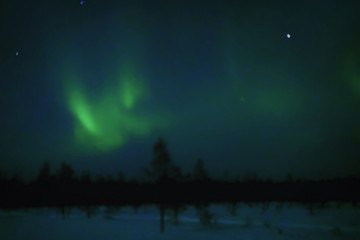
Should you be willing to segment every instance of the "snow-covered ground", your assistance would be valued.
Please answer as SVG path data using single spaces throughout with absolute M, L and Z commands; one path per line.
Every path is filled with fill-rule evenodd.
M 177 218 L 172 211 L 167 209 L 165 219 L 165 231 L 160 233 L 160 215 L 156 206 L 143 206 L 137 209 L 130 207 L 123 207 L 116 209 L 109 209 L 105 207 L 93 208 L 92 215 L 89 219 L 83 210 L 72 208 L 68 215 L 62 216 L 56 209 L 33 209 L 10 211 L 0 211 L 0 240 L 17 239 L 84 239 L 88 240 L 97 239 L 105 240 L 116 239 L 222 239 L 237 239 L 241 240 L 262 239 L 310 239 L 349 239 L 360 240 L 360 207 L 354 207 L 348 204 L 337 208 L 335 204 L 331 204 L 326 208 L 320 209 L 316 208 L 311 211 L 304 206 L 272 203 L 267 207 L 260 205 L 249 206 L 242 203 L 235 207 L 227 204 L 217 205 L 212 205 L 207 209 L 200 210 L 190 206 L 180 210 Z

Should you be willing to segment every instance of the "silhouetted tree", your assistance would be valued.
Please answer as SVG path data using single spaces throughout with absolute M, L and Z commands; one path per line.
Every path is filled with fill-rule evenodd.
M 63 162 L 60 167 L 59 176 L 58 174 L 59 182 L 62 183 L 69 183 L 73 181 L 74 179 L 74 171 L 72 167 L 68 164 L 64 162 Z
M 169 152 L 168 151 L 165 141 L 161 138 L 159 138 L 157 142 L 154 144 L 153 151 L 154 156 L 151 162 L 150 163 L 150 169 L 145 169 L 145 173 L 151 178 L 156 181 L 163 181 L 169 178 L 170 169 L 171 165 L 171 157 Z
M 166 145 L 165 141 L 160 137 L 153 147 L 153 158 L 150 163 L 150 168 L 145 168 L 144 170 L 147 176 L 151 179 L 160 184 L 169 182 L 170 179 L 174 180 L 174 177 L 181 175 L 181 169 L 171 165 L 171 157 Z M 158 206 L 160 213 L 160 224 L 161 232 L 163 232 L 165 225 L 164 218 L 165 214 L 166 204 L 160 202 Z M 163 186 L 158 189 L 156 194 L 161 202 L 164 200 L 165 195 L 167 195 L 169 189 Z
M 195 165 L 193 175 L 193 179 L 196 181 L 204 181 L 209 180 L 209 177 L 205 169 L 204 165 L 204 161 L 202 159 L 198 159 Z
M 50 181 L 51 176 L 50 169 L 50 165 L 48 161 L 44 161 L 40 169 L 37 179 L 37 181 L 44 183 L 48 183 L 49 179 Z

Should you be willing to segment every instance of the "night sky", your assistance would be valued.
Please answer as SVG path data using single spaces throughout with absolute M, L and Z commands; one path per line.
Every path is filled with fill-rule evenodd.
M 360 2 L 343 0 L 279 1 L 128 1 L 93 0 L 83 1 L 37 0 L 31 1 L 0 1 L 0 170 L 8 175 L 16 173 L 29 178 L 35 177 L 43 161 L 48 160 L 55 170 L 63 160 L 69 163 L 78 171 L 89 170 L 96 174 L 116 174 L 120 169 L 127 176 L 141 176 L 142 170 L 151 160 L 153 145 L 160 135 L 165 139 L 174 162 L 186 172 L 191 172 L 197 159 L 202 158 L 209 173 L 220 177 L 226 169 L 231 177 L 255 174 L 260 177 L 282 179 L 290 172 L 294 177 L 313 178 L 329 178 L 352 175 L 360 176 Z

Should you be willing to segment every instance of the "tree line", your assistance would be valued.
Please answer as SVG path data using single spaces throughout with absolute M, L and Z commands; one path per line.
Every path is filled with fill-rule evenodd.
M 10 178 L 0 175 L 0 186 L 1 192 L 0 207 L 8 207 L 75 206 L 141 204 L 159 204 L 163 206 L 167 204 L 189 204 L 219 202 L 238 202 L 242 201 L 255 202 L 281 201 L 310 202 L 345 201 L 357 202 L 360 198 L 357 190 L 360 185 L 360 179 L 351 177 L 339 179 L 317 181 L 311 180 L 295 180 L 289 175 L 285 181 L 277 182 L 270 180 L 262 180 L 255 177 L 250 177 L 244 180 L 227 181 L 219 179 L 214 179 L 207 173 L 203 159 L 197 159 L 192 173 L 184 174 L 179 166 L 175 165 L 172 160 L 165 141 L 160 137 L 153 146 L 153 157 L 148 166 L 143 169 L 146 178 L 141 181 L 135 178 L 127 179 L 121 171 L 116 177 L 105 177 L 99 176 L 94 179 L 89 171 L 82 172 L 80 176 L 76 176 L 73 168 L 67 163 L 62 163 L 56 174 L 52 174 L 49 162 L 44 162 L 36 179 L 26 183 L 17 176 Z

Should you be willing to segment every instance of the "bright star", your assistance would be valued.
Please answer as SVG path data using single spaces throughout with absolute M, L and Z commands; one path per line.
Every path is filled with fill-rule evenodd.
M 291 36 L 292 35 L 288 34 L 286 35 L 289 40 L 291 37 Z

